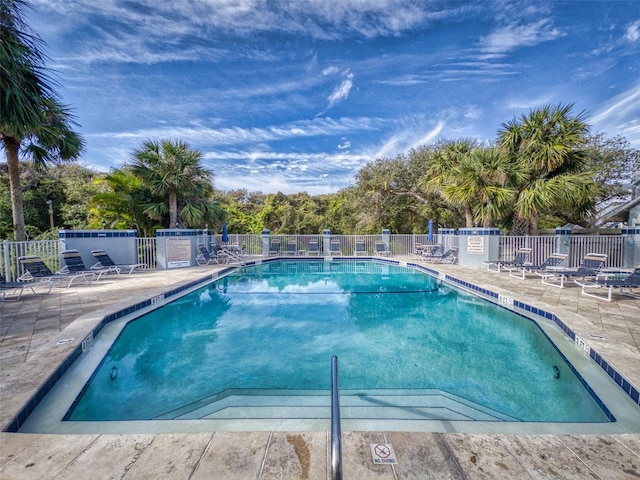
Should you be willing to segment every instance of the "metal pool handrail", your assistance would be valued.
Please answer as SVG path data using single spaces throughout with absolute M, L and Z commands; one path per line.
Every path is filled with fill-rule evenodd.
M 334 355 L 331 360 L 331 384 L 332 388 L 331 407 L 331 452 L 332 480 L 342 480 L 342 461 L 341 438 L 340 416 L 339 395 L 338 362 L 338 358 Z

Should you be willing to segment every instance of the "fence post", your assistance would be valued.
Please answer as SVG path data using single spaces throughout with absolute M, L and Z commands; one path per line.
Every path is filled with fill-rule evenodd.
M 263 229 L 261 233 L 262 251 L 262 255 L 265 256 L 269 256 L 270 242 L 270 230 L 268 229 Z
M 640 264 L 640 227 L 629 227 L 627 228 L 622 228 L 621 233 L 624 239 L 623 246 L 623 268 L 634 268 Z
M 330 229 L 323 229 L 322 233 L 323 237 L 323 251 L 325 255 L 329 255 L 331 250 L 331 233 Z
M 559 227 L 555 229 L 555 253 L 567 254 L 567 264 L 571 266 L 571 229 Z
M 385 250 L 390 251 L 390 230 L 388 229 L 383 229 L 381 233 L 382 235 L 382 240 L 385 246 Z

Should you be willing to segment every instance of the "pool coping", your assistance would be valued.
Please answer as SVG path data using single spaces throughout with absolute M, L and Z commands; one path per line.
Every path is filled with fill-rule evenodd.
M 444 273 L 419 263 L 377 256 L 303 257 L 276 256 L 248 261 L 241 265 L 232 265 L 185 283 L 148 299 L 116 310 L 111 306 L 101 313 L 95 312 L 79 318 L 88 317 L 87 320 L 97 322 L 91 328 L 89 333 L 80 341 L 72 344 L 67 355 L 50 376 L 40 386 L 2 431 L 7 432 L 18 432 L 28 417 L 56 383 L 82 354 L 91 347 L 93 340 L 108 323 L 144 309 L 155 309 L 189 290 L 222 277 L 244 266 L 249 266 L 285 260 L 298 261 L 374 261 L 400 266 L 414 268 L 479 296 L 495 304 L 527 318 L 534 315 L 543 320 L 553 322 L 597 365 L 605 372 L 636 406 L 640 408 L 640 394 L 637 388 L 602 357 L 586 340 L 581 338 L 564 322 L 555 314 L 546 310 L 512 298 Z M 95 318 L 104 315 L 101 319 Z

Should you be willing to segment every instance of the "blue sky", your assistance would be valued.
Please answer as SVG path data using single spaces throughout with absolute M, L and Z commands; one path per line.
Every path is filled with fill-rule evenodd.
M 545 104 L 573 103 L 575 113 L 585 111 L 593 132 L 624 136 L 634 148 L 640 148 L 640 1 L 564 1 L 278 0 L 33 0 L 28 22 L 46 42 L 50 68 L 55 69 L 62 101 L 72 107 L 88 147 L 82 164 L 103 171 L 122 166 L 145 140 L 184 140 L 203 153 L 205 165 L 215 173 L 215 187 L 224 190 L 245 188 L 251 191 L 318 194 L 334 192 L 354 182 L 354 174 L 366 163 L 440 140 L 471 137 L 490 142 L 503 123 Z

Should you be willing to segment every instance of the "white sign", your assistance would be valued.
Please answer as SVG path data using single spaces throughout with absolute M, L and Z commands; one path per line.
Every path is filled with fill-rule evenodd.
M 190 266 L 191 260 L 191 240 L 188 238 L 171 237 L 166 239 L 166 250 L 167 268 L 173 268 L 186 267 Z
M 397 462 L 393 448 L 392 444 L 386 443 L 371 443 L 370 446 L 372 458 L 374 464 L 397 464 Z
M 469 236 L 467 239 L 467 254 L 484 254 L 484 236 Z

